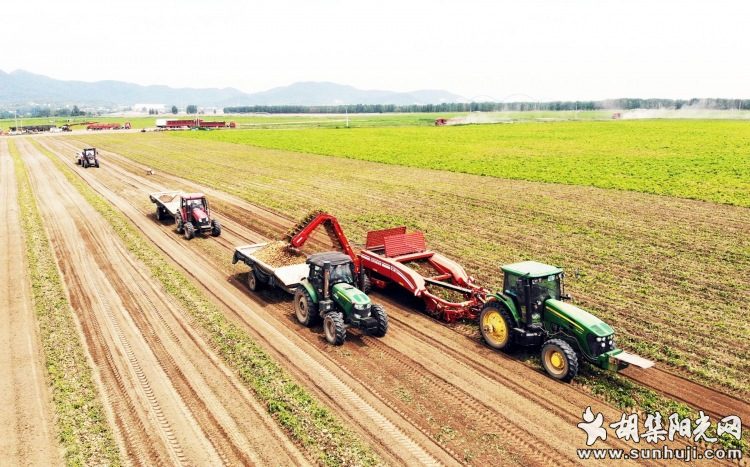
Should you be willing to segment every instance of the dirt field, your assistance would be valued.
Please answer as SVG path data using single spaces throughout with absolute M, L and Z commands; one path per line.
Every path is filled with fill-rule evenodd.
M 22 230 L 18 228 L 20 222 L 13 162 L 8 152 L 7 141 L 0 139 L 0 215 L 3 220 L 0 224 L 0 258 L 0 337 L 0 408 L 0 459 L 6 465 L 49 465 L 61 463 L 61 453 L 57 440 L 50 392 L 48 388 L 33 309 L 29 278 L 25 273 L 26 267 Z
M 223 365 L 192 327 L 186 316 L 154 282 L 149 273 L 125 251 L 108 225 L 54 167 L 48 159 L 34 151 L 27 142 L 20 141 L 19 147 L 32 176 L 32 182 L 54 248 L 92 359 L 98 371 L 102 392 L 106 397 L 108 413 L 125 456 L 134 463 L 207 464 L 229 463 L 280 464 L 303 464 L 308 463 L 232 373 Z
M 574 448 L 582 443 L 582 433 L 575 425 L 583 408 L 590 405 L 612 420 L 618 411 L 590 395 L 583 387 L 559 384 L 517 360 L 485 348 L 471 335 L 463 336 L 417 312 L 409 301 L 393 295 L 376 295 L 374 300 L 386 303 L 393 326 L 386 339 L 378 340 L 353 333 L 346 346 L 332 349 L 325 343 L 320 329 L 310 331 L 296 323 L 289 300 L 273 290 L 253 295 L 242 286 L 243 268 L 230 266 L 231 253 L 235 245 L 276 238 L 291 227 L 292 221 L 226 194 L 168 175 L 145 176 L 145 168 L 109 152 L 104 151 L 102 169 L 76 172 L 112 205 L 137 224 L 145 236 L 203 286 L 232 319 L 253 335 L 297 377 L 349 424 L 372 441 L 376 450 L 389 463 L 431 462 L 484 464 L 498 461 L 528 465 L 579 463 Z M 177 187 L 208 192 L 224 226 L 223 236 L 186 242 L 174 233 L 174 225 L 156 223 L 147 193 Z M 66 166 L 76 169 L 71 162 L 75 147 L 61 139 L 44 139 L 44 143 Z M 24 145 L 27 160 L 41 164 L 40 173 L 55 172 L 55 167 L 45 165 L 32 146 Z M 121 276 L 120 262 L 113 262 L 113 275 Z M 607 443 L 620 445 L 614 438 Z

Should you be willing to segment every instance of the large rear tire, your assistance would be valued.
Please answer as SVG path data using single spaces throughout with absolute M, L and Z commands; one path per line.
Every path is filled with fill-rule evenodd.
M 376 330 L 372 334 L 373 336 L 378 337 L 383 337 L 386 335 L 388 328 L 388 317 L 384 309 L 381 305 L 373 304 L 371 311 L 377 322 L 377 326 Z
M 480 314 L 480 331 L 483 339 L 487 345 L 495 349 L 502 350 L 508 350 L 512 347 L 511 330 L 513 327 L 513 321 L 505 307 L 497 302 L 489 302 L 483 308 Z
M 323 326 L 326 339 L 330 345 L 341 345 L 344 343 L 346 336 L 346 328 L 341 313 L 336 312 L 332 312 L 325 315 Z
M 187 222 L 184 226 L 184 235 L 187 240 L 191 240 L 195 235 L 195 229 L 192 223 L 191 222 Z
M 569 343 L 560 339 L 551 339 L 542 346 L 541 353 L 542 363 L 547 373 L 552 377 L 560 381 L 569 382 L 577 375 L 579 368 L 579 362 L 575 351 Z
M 317 307 L 307 290 L 302 286 L 298 286 L 295 292 L 294 301 L 295 315 L 300 323 L 308 327 L 312 327 L 318 322 L 319 318 Z
M 212 222 L 212 226 L 211 235 L 215 237 L 217 237 L 221 235 L 221 225 L 219 221 L 217 220 L 213 220 Z

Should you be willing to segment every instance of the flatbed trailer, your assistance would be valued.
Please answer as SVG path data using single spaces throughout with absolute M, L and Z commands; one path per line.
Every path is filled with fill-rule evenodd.
M 247 265 L 250 269 L 248 272 L 247 286 L 254 291 L 262 284 L 278 288 L 293 296 L 302 279 L 308 276 L 309 265 L 304 262 L 304 257 L 302 257 L 302 263 L 278 267 L 271 266 L 257 257 L 256 254 L 268 246 L 268 243 L 259 243 L 257 244 L 245 245 L 236 247 L 233 257 L 232 263 L 235 264 L 240 261 Z
M 160 192 L 151 193 L 149 197 L 152 203 L 156 204 L 157 208 L 156 215 L 158 220 L 162 220 L 171 217 L 176 219 L 179 215 L 182 191 L 164 191 Z

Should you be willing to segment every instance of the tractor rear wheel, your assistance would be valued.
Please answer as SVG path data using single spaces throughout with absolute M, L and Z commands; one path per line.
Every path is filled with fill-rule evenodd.
M 295 315 L 300 323 L 308 327 L 314 326 L 317 322 L 319 317 L 317 311 L 317 307 L 307 290 L 303 286 L 299 286 L 296 290 L 294 298 Z
M 489 302 L 483 308 L 480 314 L 480 330 L 482 338 L 490 347 L 500 350 L 506 350 L 510 349 L 512 345 L 511 338 L 511 330 L 513 327 L 513 321 L 505 307 L 497 302 Z
M 221 235 L 221 225 L 219 221 L 217 220 L 213 220 L 212 222 L 212 226 L 211 235 L 215 237 L 217 237 Z
M 251 267 L 247 274 L 246 282 L 247 282 L 248 289 L 252 291 L 256 291 L 260 288 L 261 284 L 256 275 L 254 267 Z
M 323 326 L 326 339 L 330 345 L 341 345 L 344 343 L 346 336 L 346 329 L 343 318 L 341 313 L 332 312 L 325 315 Z
M 378 337 L 383 337 L 386 335 L 388 328 L 388 318 L 386 313 L 384 309 L 381 305 L 373 304 L 371 309 L 373 317 L 375 317 L 377 324 L 377 328 L 372 334 L 373 336 Z
M 192 223 L 188 222 L 184 224 L 184 235 L 187 240 L 191 240 L 195 235 L 195 229 Z
M 569 343 L 561 339 L 551 339 L 542 346 L 541 355 L 542 363 L 547 373 L 554 378 L 565 382 L 569 382 L 577 375 L 579 368 L 579 362 L 575 351 Z

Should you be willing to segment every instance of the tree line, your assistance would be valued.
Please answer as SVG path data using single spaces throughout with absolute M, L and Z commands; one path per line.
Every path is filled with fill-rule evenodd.
M 724 110 L 750 110 L 750 99 L 656 99 L 623 98 L 618 99 L 595 101 L 504 102 L 480 102 L 401 105 L 379 104 L 327 105 L 321 106 L 277 105 L 232 106 L 223 108 L 225 113 L 268 113 L 273 114 L 296 113 L 395 113 L 463 112 L 524 111 L 579 111 L 613 109 L 675 109 L 694 108 Z

